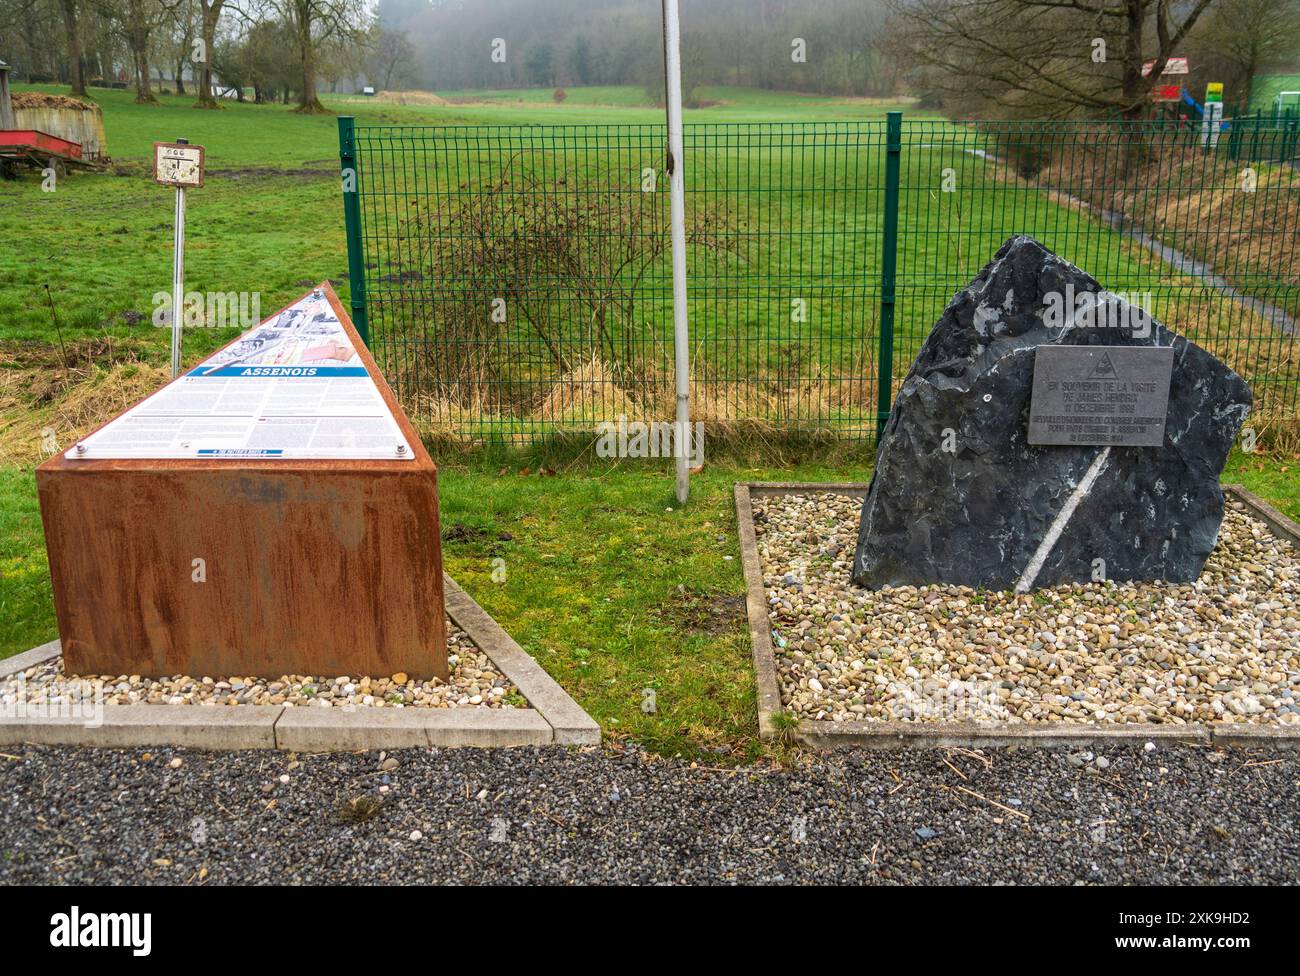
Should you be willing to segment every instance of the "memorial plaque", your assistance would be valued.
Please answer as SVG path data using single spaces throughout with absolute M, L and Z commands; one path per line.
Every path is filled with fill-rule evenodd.
M 1172 347 L 1041 345 L 1036 349 L 1027 442 L 1036 445 L 1075 445 L 1157 447 L 1163 444 L 1174 352 Z
M 328 283 L 323 284 L 37 469 L 36 477 L 65 667 L 70 674 L 217 677 L 290 675 L 448 677 L 436 468 Z
M 361 355 L 360 345 L 346 329 L 323 290 L 315 290 L 186 372 L 183 376 L 78 442 L 68 454 L 69 459 L 148 458 L 396 459 L 414 462 L 416 453 Z
M 1026 235 L 1007 240 L 994 257 L 943 310 L 898 390 L 877 450 L 870 487 L 863 504 L 852 574 L 855 585 L 871 588 L 938 584 L 1020 591 L 1095 581 L 1102 558 L 1107 581 L 1196 581 L 1216 543 L 1225 505 L 1218 478 L 1253 400 L 1246 382 L 1213 355 L 1144 313 L 1141 334 L 1093 316 L 1069 316 L 1057 322 L 1044 312 L 1064 296 L 1101 295 L 1101 283 Z

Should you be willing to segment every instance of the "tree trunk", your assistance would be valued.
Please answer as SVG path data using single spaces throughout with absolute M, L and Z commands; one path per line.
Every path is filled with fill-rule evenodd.
M 1145 15 L 1143 0 L 1126 0 L 1126 29 L 1122 77 L 1123 117 L 1129 119 L 1140 118 L 1145 107 L 1144 88 L 1146 81 L 1142 76 L 1143 58 L 1143 30 Z
M 200 0 L 201 10 L 201 32 L 204 49 L 204 59 L 199 68 L 198 86 L 198 100 L 195 107 L 208 108 L 219 108 L 220 106 L 212 92 L 213 86 L 211 65 L 217 27 L 221 11 L 225 0 Z
M 299 16 L 297 25 L 299 50 L 302 75 L 302 86 L 296 111 L 308 114 L 326 114 L 327 111 L 318 99 L 316 81 L 316 58 L 311 32 L 311 5 L 307 0 L 301 0 L 296 4 Z
M 176 95 L 186 95 L 183 79 L 183 73 L 184 61 L 183 56 L 177 58 L 175 79 L 176 83 Z
M 67 53 L 70 73 L 70 93 L 75 96 L 85 96 L 86 92 L 79 21 L 76 0 L 58 0 L 64 22 Z
M 148 43 L 147 32 L 142 39 L 138 31 L 131 31 L 128 35 L 131 43 L 133 59 L 135 67 L 137 92 L 135 102 L 140 103 L 153 103 L 157 101 L 152 91 L 148 53 Z

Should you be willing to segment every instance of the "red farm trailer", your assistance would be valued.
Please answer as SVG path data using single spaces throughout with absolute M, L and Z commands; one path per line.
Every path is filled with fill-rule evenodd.
M 87 165 L 82 158 L 81 144 L 34 129 L 0 129 L 0 160 L 13 163 L 25 162 L 42 167 L 51 167 L 58 171 L 66 169 L 68 165 Z

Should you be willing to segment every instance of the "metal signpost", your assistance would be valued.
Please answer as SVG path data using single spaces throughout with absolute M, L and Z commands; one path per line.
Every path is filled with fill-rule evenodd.
M 176 188 L 175 211 L 173 280 L 171 315 L 171 357 L 173 378 L 179 375 L 181 364 L 181 342 L 184 266 L 183 258 L 185 229 L 185 195 L 187 187 L 202 187 L 204 174 L 204 147 L 188 144 L 187 140 L 179 139 L 174 143 L 154 143 L 154 181 L 162 185 L 170 185 Z
M 680 32 L 677 0 L 663 0 L 663 9 L 668 137 L 668 169 L 670 180 L 671 251 L 672 260 L 676 418 L 674 449 L 676 461 L 676 497 L 679 504 L 684 504 L 688 497 L 690 440 L 689 407 L 689 337 L 687 303 L 684 216 L 684 189 L 680 54 Z

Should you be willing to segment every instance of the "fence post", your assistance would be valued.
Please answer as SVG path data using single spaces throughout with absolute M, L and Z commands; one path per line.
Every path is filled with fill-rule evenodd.
M 365 271 L 361 235 L 361 223 L 354 134 L 354 118 L 342 116 L 338 120 L 340 167 L 347 247 L 351 315 L 353 323 L 363 343 L 369 347 L 370 341 L 365 295 Z
M 901 110 L 887 113 L 886 146 L 886 175 L 882 251 L 878 367 L 877 443 L 881 438 L 892 407 L 892 365 L 895 298 L 902 116 Z

